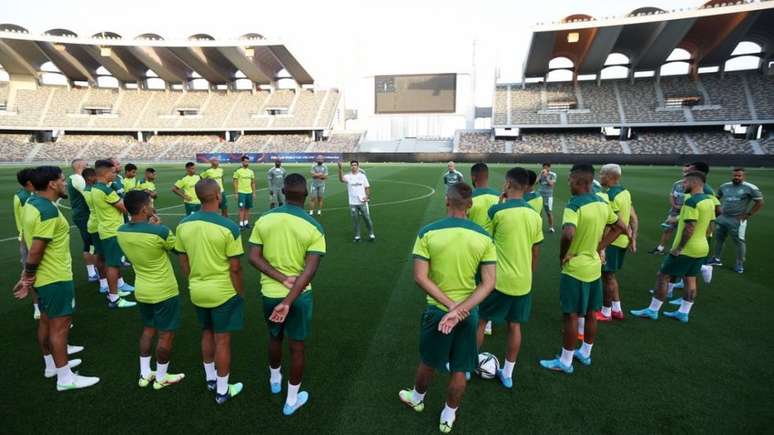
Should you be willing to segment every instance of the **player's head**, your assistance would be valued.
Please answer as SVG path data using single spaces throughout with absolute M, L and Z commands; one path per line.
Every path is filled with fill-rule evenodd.
M 144 177 L 146 181 L 150 181 L 151 182 L 155 181 L 156 177 L 156 170 L 153 168 L 146 168 L 144 173 Z
M 536 172 L 531 170 L 527 170 L 528 176 L 529 177 L 528 184 L 528 190 L 532 190 L 536 182 L 538 177 Z
M 123 200 L 128 213 L 133 217 L 132 222 L 138 222 L 146 220 L 152 213 L 151 206 L 151 199 L 149 194 L 141 190 L 134 190 L 129 192 L 125 195 Z
M 219 162 L 219 157 L 215 156 L 214 156 L 209 159 L 209 162 L 213 168 L 218 168 L 219 166 L 220 160 Z
M 24 168 L 17 172 L 16 176 L 18 182 L 25 190 L 30 191 L 34 190 L 34 187 L 32 183 L 32 180 L 35 169 L 30 167 L 28 168 Z
M 690 163 L 686 163 L 682 166 L 681 171 L 683 176 L 689 172 L 690 172 L 692 167 Z
M 594 179 L 594 169 L 592 165 L 586 164 L 576 164 L 570 169 L 569 182 L 570 188 L 572 195 L 576 195 L 588 193 L 591 191 L 591 186 Z
M 120 174 L 122 169 L 120 162 L 117 158 L 113 157 L 112 157 L 107 160 L 109 160 L 113 163 L 115 170 L 116 174 Z
M 551 163 L 543 163 L 542 166 L 543 169 L 547 171 L 549 171 L 551 168 Z
M 137 168 L 138 170 L 137 166 L 131 163 L 129 163 L 124 166 L 124 172 L 126 177 L 128 178 L 132 178 L 136 176 Z
M 324 162 L 324 156 L 322 155 L 317 155 L 315 159 L 316 164 L 318 165 L 322 165 Z
M 745 180 L 746 176 L 745 169 L 741 167 L 737 167 L 733 169 L 732 174 L 732 183 L 736 185 L 742 184 Z
M 46 192 L 52 192 L 59 198 L 67 198 L 65 180 L 61 168 L 54 166 L 40 166 L 34 169 L 32 179 L 32 183 L 36 191 L 41 193 Z
M 190 162 L 190 161 L 185 164 L 185 167 L 187 175 L 191 176 L 195 174 L 196 170 L 196 166 L 194 162 Z
M 203 179 L 197 182 L 195 186 L 195 191 L 198 198 L 202 204 L 210 204 L 214 202 L 219 205 L 221 193 L 219 184 L 214 179 L 208 178 L 207 179 Z
M 246 155 L 243 155 L 240 159 L 242 167 L 247 168 L 250 162 L 250 158 Z
M 622 174 L 622 170 L 620 165 L 612 163 L 610 163 L 602 166 L 600 170 L 600 183 L 604 186 L 608 187 L 616 185 L 620 179 Z
M 116 173 L 115 167 L 112 161 L 104 159 L 106 160 L 97 160 L 95 163 L 95 168 L 97 176 L 106 183 L 110 183 L 115 179 Z
M 449 161 L 447 165 L 449 171 L 454 171 L 456 169 L 456 165 L 454 161 Z
M 93 185 L 96 181 L 96 172 L 94 168 L 87 168 L 89 167 L 83 169 L 82 175 L 87 185 Z
M 275 168 L 276 167 L 278 168 L 281 167 L 281 160 L 278 158 L 277 157 L 274 161 Z
M 472 189 L 466 182 L 460 182 L 450 185 L 446 193 L 446 205 L 449 210 L 466 211 L 472 206 Z
M 706 162 L 698 161 L 689 164 L 686 173 L 694 171 L 702 172 L 703 174 L 708 175 L 710 170 L 709 166 Z
M 350 165 L 352 173 L 357 173 L 359 170 L 359 162 L 356 160 L 351 160 L 350 163 Z
M 506 172 L 505 178 L 504 191 L 509 193 L 509 197 L 516 193 L 522 195 L 529 188 L 530 176 L 528 171 L 521 167 L 515 167 Z
M 306 178 L 302 175 L 297 173 L 293 173 L 285 176 L 282 190 L 285 195 L 288 202 L 302 207 L 308 194 Z
M 479 162 L 474 164 L 471 168 L 471 178 L 474 186 L 477 187 L 483 186 L 487 184 L 489 177 L 489 169 L 487 165 L 483 162 Z
M 74 172 L 79 174 L 80 173 L 88 166 L 87 162 L 83 159 L 79 158 L 77 158 L 71 161 L 71 167 Z
M 687 193 L 702 193 L 704 185 L 706 181 L 706 176 L 703 172 L 697 171 L 692 171 L 685 174 L 683 182 L 684 190 Z

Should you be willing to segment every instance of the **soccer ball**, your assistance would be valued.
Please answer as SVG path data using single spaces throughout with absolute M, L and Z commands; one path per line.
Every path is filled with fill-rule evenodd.
M 492 354 L 487 352 L 483 352 L 478 355 L 478 365 L 475 371 L 482 379 L 493 379 L 496 375 L 496 373 L 499 368 L 499 362 L 496 356 Z

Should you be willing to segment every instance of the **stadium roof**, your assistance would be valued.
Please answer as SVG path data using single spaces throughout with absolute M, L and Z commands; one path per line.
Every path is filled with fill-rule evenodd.
M 774 1 L 750 2 L 727 2 L 713 0 L 694 10 L 665 11 L 654 7 L 639 8 L 624 17 L 600 19 L 581 14 L 569 16 L 559 23 L 541 24 L 534 27 L 527 59 L 524 65 L 524 78 L 543 77 L 550 71 L 549 62 L 556 57 L 566 57 L 574 63 L 574 74 L 597 74 L 605 67 L 605 63 L 610 53 L 621 53 L 629 58 L 631 71 L 657 70 L 665 63 L 674 49 L 683 48 L 691 54 L 691 62 L 694 67 L 719 66 L 729 59 L 740 41 L 753 41 L 762 47 L 761 58 L 769 61 L 774 55 Z
M 104 67 L 112 76 L 122 82 L 137 82 L 148 78 L 147 71 L 151 70 L 160 78 L 169 83 L 184 83 L 196 77 L 195 73 L 212 84 L 227 84 L 237 79 L 236 71 L 241 71 L 246 78 L 258 84 L 272 84 L 277 78 L 277 74 L 284 69 L 300 85 L 314 84 L 314 80 L 284 45 L 270 41 L 258 34 L 247 34 L 235 40 L 216 40 L 208 34 L 196 34 L 185 40 L 169 41 L 158 35 L 150 33 L 140 35 L 133 39 L 126 39 L 113 32 L 103 32 L 90 36 L 82 37 L 67 29 L 52 29 L 41 35 L 33 35 L 21 26 L 10 24 L 0 24 L 0 64 L 11 75 L 17 74 L 38 76 L 43 65 L 50 61 L 70 80 L 96 82 L 99 67 Z

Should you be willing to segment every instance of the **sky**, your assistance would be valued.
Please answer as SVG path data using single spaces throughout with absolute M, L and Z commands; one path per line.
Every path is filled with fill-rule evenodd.
M 478 88 L 491 92 L 476 92 L 476 105 L 490 105 L 495 72 L 499 72 L 500 81 L 518 81 L 527 51 L 532 26 L 539 22 L 548 23 L 572 14 L 583 13 L 599 18 L 625 15 L 641 6 L 656 6 L 666 10 L 698 7 L 702 1 L 647 1 L 640 0 L 592 1 L 542 0 L 534 3 L 515 0 L 414 0 L 368 1 L 340 0 L 233 1 L 222 3 L 198 0 L 134 0 L 130 1 L 60 0 L 7 1 L 0 3 L 0 20 L 25 27 L 32 33 L 40 33 L 53 28 L 66 28 L 82 36 L 110 30 L 130 39 L 142 33 L 158 33 L 167 40 L 180 40 L 197 33 L 207 33 L 218 39 L 235 39 L 242 34 L 254 32 L 285 43 L 321 87 L 339 87 L 349 98 L 356 99 L 364 77 L 376 74 L 442 72 L 474 72 Z

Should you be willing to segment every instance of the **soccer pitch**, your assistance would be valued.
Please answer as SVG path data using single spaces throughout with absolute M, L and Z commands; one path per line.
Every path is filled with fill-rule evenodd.
M 142 325 L 136 308 L 109 311 L 96 283 L 87 283 L 81 253 L 81 241 L 74 227 L 71 236 L 77 303 L 70 343 L 86 346 L 79 371 L 102 379 L 97 386 L 81 391 L 57 393 L 54 379 L 44 379 L 30 300 L 16 301 L 9 293 L 21 270 L 11 207 L 18 167 L 0 166 L 0 265 L 8 271 L 0 277 L 6 296 L 0 299 L 4 331 L 1 338 L 4 369 L 1 384 L 5 433 L 20 433 L 47 426 L 61 432 L 107 431 L 141 433 L 185 432 L 348 433 L 436 433 L 448 375 L 438 374 L 428 392 L 425 411 L 417 414 L 398 401 L 398 390 L 412 386 L 418 355 L 419 321 L 426 297 L 413 281 L 411 250 L 418 229 L 445 216 L 442 178 L 445 164 L 364 164 L 372 187 L 372 210 L 377 242 L 354 244 L 344 185 L 338 182 L 335 165 L 329 165 L 325 210 L 318 220 L 325 227 L 328 251 L 313 283 L 315 303 L 303 388 L 310 392 L 310 403 L 290 418 L 281 415 L 285 386 L 281 395 L 270 395 L 268 382 L 267 330 L 260 307 L 258 273 L 243 259 L 246 294 L 245 329 L 233 335 L 232 382 L 244 382 L 245 392 L 223 406 L 216 406 L 213 394 L 206 390 L 200 354 L 198 324 L 186 289 L 181 286 L 182 320 L 172 355 L 170 371 L 188 376 L 181 384 L 158 391 L 138 388 L 138 340 Z M 733 243 L 728 239 L 723 258 L 725 267 L 716 268 L 711 285 L 700 283 L 697 301 L 687 325 L 663 317 L 655 322 L 631 317 L 628 309 L 646 307 L 661 258 L 645 253 L 657 243 L 668 206 L 667 195 L 681 171 L 678 167 L 623 167 L 622 184 L 630 189 L 640 220 L 639 254 L 628 256 L 619 278 L 626 320 L 600 325 L 590 368 L 576 363 L 575 373 L 569 376 L 540 369 L 537 360 L 558 354 L 561 345 L 559 299 L 559 234 L 546 231 L 533 288 L 533 309 L 514 374 L 514 390 L 507 391 L 495 380 L 473 379 L 468 385 L 453 433 L 682 432 L 768 432 L 774 420 L 771 408 L 773 346 L 769 330 L 773 302 L 770 242 L 774 239 L 774 206 L 768 205 L 749 222 L 746 273 L 738 276 L 727 265 L 733 265 Z M 165 224 L 174 229 L 183 212 L 182 202 L 170 191 L 173 182 L 184 175 L 183 164 L 157 164 L 158 209 Z M 558 224 L 568 196 L 567 166 L 559 166 L 554 210 Z M 759 186 L 764 196 L 774 194 L 774 170 L 749 169 L 747 180 Z M 254 165 L 259 189 L 251 221 L 269 206 L 264 165 Z M 503 359 L 506 329 L 498 327 L 482 348 Z M 708 181 L 715 188 L 730 178 L 730 168 L 714 167 Z M 491 186 L 499 190 L 508 165 L 491 165 Z M 288 172 L 299 172 L 308 177 L 309 165 L 287 165 Z M 231 193 L 231 175 L 236 166 L 226 164 L 224 178 Z M 236 200 L 229 195 L 230 213 L 236 218 Z M 468 181 L 470 165 L 457 166 Z M 123 270 L 128 282 L 134 282 L 131 269 Z

